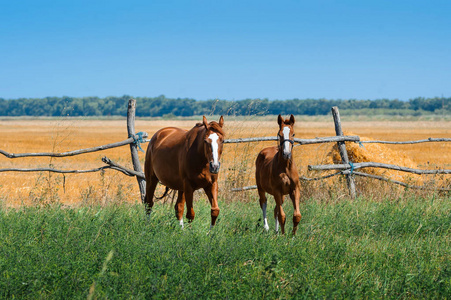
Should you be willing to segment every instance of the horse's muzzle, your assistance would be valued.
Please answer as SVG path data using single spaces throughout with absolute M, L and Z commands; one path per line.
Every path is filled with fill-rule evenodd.
M 209 169 L 210 173 L 214 174 L 218 174 L 219 173 L 220 165 L 219 161 L 217 165 L 212 162 L 210 162 L 209 165 Z
M 283 152 L 283 158 L 286 160 L 292 159 L 291 158 L 292 155 L 291 152 L 287 153 Z

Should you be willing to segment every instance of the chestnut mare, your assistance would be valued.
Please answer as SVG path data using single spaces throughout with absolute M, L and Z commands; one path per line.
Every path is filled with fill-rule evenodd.
M 223 125 L 224 120 L 222 115 L 218 122 L 213 121 L 207 124 L 207 119 L 203 115 L 203 122 L 197 124 L 189 131 L 180 128 L 170 127 L 161 129 L 154 134 L 147 148 L 145 163 L 146 193 L 145 199 L 147 214 L 150 215 L 154 203 L 153 199 L 156 187 L 159 181 L 166 186 L 166 193 L 168 188 L 179 191 L 175 208 L 176 216 L 182 227 L 185 202 L 187 209 L 186 217 L 190 221 L 194 220 L 195 215 L 193 207 L 193 194 L 195 190 L 203 188 L 211 204 L 211 227 L 214 226 L 219 213 L 217 198 L 218 192 L 218 174 L 220 167 L 219 160 L 222 154 L 224 137 Z
M 283 119 L 279 114 L 278 119 L 279 128 L 278 137 L 279 143 L 278 147 L 272 147 L 264 148 L 259 154 L 256 160 L 256 180 L 261 207 L 263 212 L 264 228 L 269 231 L 269 228 L 266 216 L 267 200 L 265 193 L 266 192 L 274 196 L 276 206 L 274 210 L 274 214 L 276 225 L 276 232 L 278 232 L 278 227 L 280 222 L 283 235 L 285 232 L 285 221 L 286 217 L 282 207 L 285 195 L 289 194 L 294 207 L 293 220 L 293 235 L 296 233 L 297 227 L 301 219 L 301 216 L 299 208 L 300 188 L 299 176 L 294 162 L 292 159 L 292 154 L 294 131 L 293 127 L 295 120 L 293 115 L 288 119 Z

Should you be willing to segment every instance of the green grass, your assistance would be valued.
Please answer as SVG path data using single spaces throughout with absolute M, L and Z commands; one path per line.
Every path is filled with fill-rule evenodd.
M 113 205 L 106 207 L 61 208 L 57 206 L 0 210 L 0 298 L 46 298 L 73 299 L 98 298 L 175 299 L 218 298 L 249 299 L 306 298 L 451 298 L 451 202 L 448 196 L 378 202 L 360 199 L 351 202 L 343 201 L 328 204 L 310 200 L 300 206 L 303 217 L 296 237 L 276 235 L 273 231 L 275 222 L 270 218 L 271 231 L 265 233 L 261 225 L 261 212 L 257 200 L 252 203 L 220 203 L 221 211 L 217 226 L 209 233 L 209 206 L 204 199 L 195 203 L 196 219 L 182 230 L 176 223 L 172 207 L 156 204 L 151 220 L 147 220 L 141 205 Z M 284 206 L 287 212 L 287 232 L 292 228 L 290 200 Z M 271 199 L 270 210 L 275 206 Z

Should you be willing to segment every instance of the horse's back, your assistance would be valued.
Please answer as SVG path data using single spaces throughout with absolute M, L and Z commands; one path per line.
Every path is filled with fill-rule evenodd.
M 256 160 L 256 168 L 259 169 L 267 167 L 272 160 L 274 158 L 278 151 L 277 147 L 268 147 L 263 149 L 262 149 L 259 153 Z
M 272 171 L 272 162 L 278 151 L 277 147 L 268 147 L 261 150 L 257 157 L 255 164 L 256 164 L 256 180 L 258 188 L 261 188 L 269 192 L 269 187 L 271 179 L 270 178 Z
M 185 135 L 187 131 L 179 128 L 173 127 L 167 127 L 159 130 L 154 134 L 150 141 L 149 146 L 152 146 L 153 148 L 158 147 L 173 147 L 177 145 L 182 144 L 184 141 L 184 135 Z
M 187 131 L 179 128 L 172 127 L 168 127 L 158 130 L 153 136 L 148 146 L 146 155 L 145 168 L 146 173 L 155 175 L 163 184 L 173 189 L 181 190 L 182 185 L 179 174 L 180 166 L 179 164 L 180 160 L 180 156 L 184 148 L 185 142 L 186 141 L 185 136 Z

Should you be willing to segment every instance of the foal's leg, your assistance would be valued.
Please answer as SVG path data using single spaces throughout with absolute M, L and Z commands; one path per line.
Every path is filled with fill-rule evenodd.
M 179 220 L 179 222 L 182 228 L 184 227 L 183 220 L 183 215 L 185 203 L 185 199 L 184 192 L 182 191 L 178 191 L 178 195 L 177 200 L 175 206 L 175 211 L 177 220 Z
M 259 200 L 263 215 L 264 228 L 267 232 L 269 229 L 269 225 L 268 225 L 266 213 L 267 209 L 267 200 L 265 192 L 262 188 L 258 187 Z
M 293 235 L 295 235 L 297 230 L 297 227 L 301 219 L 301 215 L 299 206 L 300 192 L 299 188 L 295 188 L 290 194 L 290 197 L 292 201 L 294 209 L 293 216 Z
M 218 195 L 218 185 L 216 181 L 210 186 L 208 186 L 204 188 L 204 190 L 208 198 L 211 205 L 211 223 L 210 230 L 215 224 L 220 210 L 219 208 L 217 199 Z
M 286 233 L 284 228 L 285 224 L 286 216 L 284 212 L 282 207 L 283 201 L 283 195 L 279 194 L 275 194 L 274 196 L 276 204 L 276 206 L 274 210 L 274 215 L 276 222 L 276 232 L 278 232 L 278 223 L 280 223 L 282 234 Z

